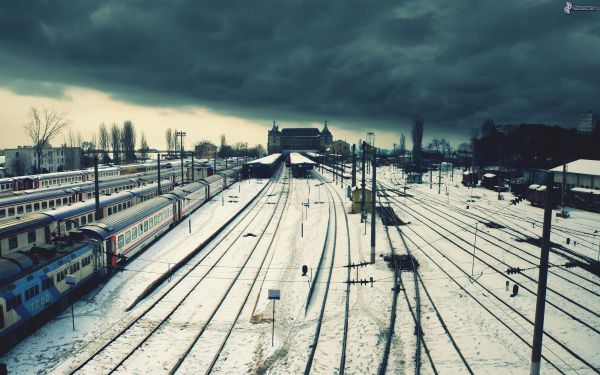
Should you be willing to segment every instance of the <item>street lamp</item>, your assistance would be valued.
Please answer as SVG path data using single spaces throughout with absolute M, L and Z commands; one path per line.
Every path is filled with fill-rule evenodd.
M 183 186 L 184 170 L 184 156 L 183 141 L 183 137 L 187 135 L 186 132 L 181 131 L 177 131 L 175 135 L 180 137 L 180 141 L 181 161 L 181 183 Z

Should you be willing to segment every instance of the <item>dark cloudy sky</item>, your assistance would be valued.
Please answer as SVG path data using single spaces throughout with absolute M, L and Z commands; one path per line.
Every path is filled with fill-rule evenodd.
M 60 107 L 61 100 L 76 121 L 91 109 L 77 103 L 76 89 L 106 95 L 111 101 L 150 111 L 207 111 L 215 116 L 211 134 L 226 131 L 227 119 L 247 124 L 247 139 L 265 142 L 266 134 L 255 135 L 257 129 L 265 130 L 273 118 L 285 123 L 309 125 L 326 119 L 347 138 L 360 137 L 369 128 L 382 135 L 380 144 L 390 146 L 400 132 L 407 132 L 412 117 L 418 113 L 425 118 L 427 138 L 437 134 L 459 139 L 489 116 L 498 123 L 537 122 L 576 126 L 578 116 L 588 109 L 600 111 L 600 12 L 563 13 L 564 1 L 355 1 L 351 0 L 243 1 L 127 1 L 54 0 L 50 1 L 3 1 L 0 5 L 0 95 L 4 100 L 0 124 L 19 124 L 27 113 L 9 101 L 34 105 L 50 99 Z M 94 108 L 97 119 L 86 117 L 87 126 L 111 120 L 111 112 L 102 117 L 102 109 Z M 158 126 L 140 115 L 138 126 Z M 598 0 L 589 0 L 585 5 L 600 5 Z

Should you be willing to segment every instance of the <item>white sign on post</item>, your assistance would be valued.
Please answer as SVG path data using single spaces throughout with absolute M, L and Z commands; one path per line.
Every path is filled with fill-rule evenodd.
M 74 275 L 67 275 L 66 278 L 66 284 L 69 285 L 73 286 L 76 285 L 77 281 L 76 276 Z
M 280 290 L 278 289 L 269 289 L 268 292 L 268 299 L 276 300 L 280 300 Z

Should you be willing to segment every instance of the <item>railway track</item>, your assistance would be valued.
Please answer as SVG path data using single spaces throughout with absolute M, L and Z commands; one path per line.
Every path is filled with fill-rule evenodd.
M 307 375 L 311 372 L 318 345 L 324 316 L 329 292 L 335 259 L 337 239 L 337 209 L 331 191 L 326 187 L 326 192 L 330 199 L 330 206 L 328 224 L 331 218 L 331 213 L 333 210 L 333 227 L 331 230 L 332 236 L 330 256 L 331 259 L 327 268 L 327 273 L 325 282 L 322 302 L 317 321 L 308 358 L 305 365 L 304 374 Z M 328 232 L 319 263 L 319 270 L 320 270 L 325 259 L 329 235 L 329 223 L 328 225 Z M 316 275 L 310 288 L 312 290 L 317 283 L 318 278 Z M 308 307 L 308 300 L 307 302 L 307 309 Z
M 288 188 L 285 194 L 286 198 L 282 208 L 281 213 L 278 218 L 267 246 L 264 255 L 261 259 L 259 265 L 245 296 L 235 315 L 235 317 L 229 328 L 227 329 L 226 334 L 217 351 L 213 356 L 209 366 L 204 373 L 211 374 L 230 336 L 233 331 L 257 281 L 260 274 L 263 269 L 266 259 L 271 251 L 279 228 L 287 208 L 291 185 L 287 184 Z M 177 364 L 169 373 L 174 374 L 181 366 L 210 323 L 211 323 L 219 309 L 229 294 L 250 258 L 249 256 L 246 261 L 234 279 L 218 304 L 204 326 L 186 352 L 180 359 Z M 262 238 L 267 231 L 268 227 L 266 227 L 256 244 L 260 243 Z M 268 267 L 264 272 L 268 272 Z M 273 220 L 272 216 L 269 223 Z
M 415 264 L 413 255 L 402 231 L 398 225 L 393 225 L 395 231 L 400 239 L 412 266 L 413 282 L 415 293 L 415 308 L 411 305 L 406 286 L 407 284 L 402 281 L 402 273 L 398 274 L 398 265 L 394 256 L 395 252 L 395 247 L 387 226 L 384 227 L 389 245 L 392 250 L 392 255 L 394 262 L 394 288 L 392 308 L 390 316 L 390 326 L 383 358 L 379 371 L 380 375 L 385 374 L 394 328 L 396 313 L 394 302 L 397 298 L 399 291 L 402 290 L 415 324 L 416 347 L 415 358 L 415 373 L 420 374 L 420 346 L 423 345 L 430 363 L 432 372 L 436 374 L 439 373 L 423 338 L 423 329 L 421 317 L 421 300 L 419 290 L 420 285 L 432 310 L 434 311 L 442 329 L 452 345 L 468 373 L 473 374 L 472 370 L 461 350 L 454 339 L 436 305 L 433 300 Z M 380 206 L 383 206 L 382 203 L 381 195 L 377 195 Z M 389 198 L 385 197 L 387 201 L 389 205 Z
M 430 215 L 436 216 L 460 228 L 462 232 L 473 234 L 475 233 L 471 225 L 453 215 L 450 219 L 445 217 L 436 209 L 422 199 L 411 197 L 405 197 L 416 203 L 422 208 L 427 211 L 428 215 L 426 216 L 415 210 L 406 212 L 410 215 L 425 223 L 425 221 L 437 226 L 443 231 L 463 242 L 468 246 L 471 246 L 466 240 L 455 233 L 440 225 L 438 222 L 431 219 Z M 513 256 L 535 267 L 539 264 L 539 258 L 523 250 L 516 247 L 502 239 L 487 233 L 482 231 L 478 232 L 479 238 Z M 579 303 L 562 293 L 548 286 L 548 290 L 568 302 L 594 316 L 600 317 L 600 314 L 590 308 Z M 599 330 L 569 313 L 563 308 L 549 301 L 549 304 L 553 306 L 566 315 L 586 326 L 593 331 L 600 334 Z M 508 267 L 514 266 L 487 251 L 480 246 L 476 246 L 477 251 L 490 257 L 492 261 Z M 595 295 L 599 295 L 596 292 L 573 281 L 554 271 L 550 270 L 551 274 L 575 285 Z M 477 256 L 474 257 L 483 262 L 490 268 L 503 275 L 504 270 L 500 270 L 495 266 Z M 532 261 L 516 253 L 513 249 L 519 251 L 537 259 L 537 262 Z M 532 283 L 537 284 L 537 280 L 525 273 L 521 274 Z M 464 247 L 459 247 L 468 254 L 471 251 Z M 534 295 L 536 295 L 535 291 L 523 287 Z M 500 246 L 499 243 L 503 243 L 509 247 Z M 441 237 L 446 235 L 436 231 Z M 563 270 L 573 274 L 570 270 Z M 420 220 L 414 215 L 419 215 Z M 514 282 L 509 276 L 505 276 Z
M 423 224 L 442 238 L 444 238 L 458 248 L 468 253 L 470 252 L 448 236 L 442 233 L 433 226 L 436 225 L 441 226 L 434 221 L 415 211 L 404 210 L 405 212 Z M 476 300 L 477 303 L 483 307 L 522 341 L 529 346 L 529 337 L 525 338 L 518 334 L 509 326 L 504 323 L 497 315 L 493 313 L 468 291 L 452 276 L 441 266 L 436 262 L 424 251 L 421 252 L 433 262 L 465 292 Z M 481 283 L 477 280 L 471 279 L 473 283 L 484 290 L 489 295 L 493 296 L 496 301 L 533 326 L 533 322 L 521 312 L 516 309 L 511 305 L 507 303 L 495 293 Z M 544 332 L 545 336 L 567 353 L 592 370 L 599 373 L 595 367 L 548 332 Z M 468 271 L 463 270 L 461 266 L 440 251 L 434 246 L 429 245 L 430 241 L 428 241 L 417 232 L 412 229 L 409 224 L 408 229 L 416 235 L 426 244 L 448 261 L 467 277 L 472 278 Z M 588 324 L 569 313 L 555 304 L 549 303 L 571 319 L 575 320 L 593 330 L 596 330 Z M 501 274 L 504 273 L 485 261 L 477 257 L 476 258 L 484 263 L 490 268 Z M 546 359 L 554 367 L 560 372 L 563 372 L 557 365 Z M 394 200 L 394 205 L 399 206 L 400 201 Z M 412 239 L 411 242 L 421 249 Z M 485 250 L 478 248 L 478 251 L 482 252 Z M 529 292 L 535 295 L 530 289 Z
M 193 271 L 198 270 L 203 261 L 213 253 L 220 243 L 216 243 L 209 249 L 205 251 L 203 256 L 190 267 L 174 282 L 167 287 L 163 294 L 144 309 L 141 313 L 110 337 L 105 343 L 95 350 L 83 361 L 69 371 L 70 374 L 84 372 L 96 362 L 104 366 L 103 370 L 107 373 L 113 373 L 143 345 L 153 334 L 157 332 L 182 305 L 196 289 L 212 270 L 216 268 L 235 243 L 244 233 L 254 220 L 250 220 L 236 236 L 234 240 L 223 252 L 213 264 L 209 267 L 208 271 L 185 291 L 183 298 L 179 299 L 173 306 L 168 298 L 180 287 L 186 288 L 185 282 Z M 106 354 L 111 351 L 112 345 L 117 344 L 119 340 L 127 342 L 126 334 L 130 333 L 137 328 L 142 331 L 142 339 L 135 344 L 125 355 L 111 356 Z M 241 219 L 230 229 L 225 237 L 236 233 L 235 231 L 251 213 L 256 212 L 252 219 L 259 214 L 260 210 L 255 209 L 266 205 L 265 201 L 259 206 L 260 202 L 267 196 L 267 192 L 274 189 L 277 185 L 271 179 L 270 186 L 263 190 L 261 196 L 252 207 L 244 213 L 240 213 Z M 143 326 L 145 318 L 150 316 L 153 311 L 163 308 L 168 311 L 148 332 Z M 108 366 L 100 359 L 103 355 L 108 357 Z M 277 178 L 281 175 L 278 171 Z M 93 371 L 98 372 L 97 368 Z M 119 359 L 114 361 L 115 357 Z M 114 349 L 119 352 L 119 349 Z

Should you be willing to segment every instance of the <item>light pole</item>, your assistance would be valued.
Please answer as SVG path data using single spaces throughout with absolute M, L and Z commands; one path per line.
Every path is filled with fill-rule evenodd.
M 181 131 L 177 131 L 175 135 L 180 137 L 180 141 L 181 161 L 181 183 L 183 186 L 184 170 L 184 154 L 183 141 L 183 137 L 187 135 L 186 132 Z

